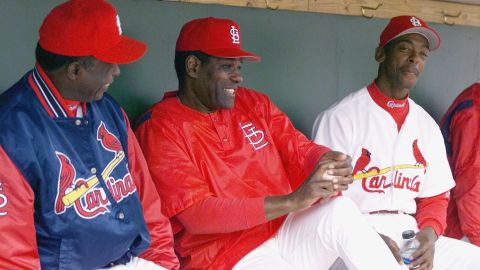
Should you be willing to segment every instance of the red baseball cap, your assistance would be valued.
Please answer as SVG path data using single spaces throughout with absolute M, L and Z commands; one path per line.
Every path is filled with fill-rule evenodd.
M 185 24 L 181 30 L 176 45 L 176 51 L 199 51 L 212 56 L 223 58 L 243 58 L 247 60 L 260 61 L 261 57 L 245 51 L 241 49 L 241 40 L 240 29 L 237 23 L 228 19 L 210 17 L 205 18 L 195 19 Z
M 398 16 L 392 18 L 389 23 L 383 31 L 380 37 L 380 42 L 379 46 L 383 47 L 391 41 L 398 37 L 408 34 L 413 33 L 419 34 L 424 36 L 428 40 L 430 52 L 439 48 L 441 43 L 441 39 L 436 31 L 428 26 L 426 22 L 419 18 L 414 16 Z
M 70 0 L 54 8 L 45 18 L 39 30 L 39 45 L 48 52 L 66 56 L 92 56 L 104 62 L 118 64 L 125 64 L 133 62 L 141 58 L 145 53 L 148 45 L 123 35 L 119 18 L 115 9 L 111 4 L 104 0 Z

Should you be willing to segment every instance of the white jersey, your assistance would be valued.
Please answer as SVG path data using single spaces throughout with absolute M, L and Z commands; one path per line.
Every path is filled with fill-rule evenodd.
M 431 197 L 447 191 L 455 185 L 447 159 L 442 135 L 437 124 L 425 110 L 409 99 L 409 112 L 399 132 L 396 123 L 390 114 L 373 101 L 366 87 L 360 90 L 349 95 L 339 102 L 328 109 L 317 117 L 313 133 L 315 142 L 345 153 L 352 157 L 354 168 L 354 182 L 343 194 L 353 199 L 363 213 L 384 210 L 393 211 L 397 210 L 412 214 L 416 212 L 416 206 L 415 197 Z

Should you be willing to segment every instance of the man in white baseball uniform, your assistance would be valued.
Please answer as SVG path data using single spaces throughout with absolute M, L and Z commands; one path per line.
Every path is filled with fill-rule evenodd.
M 442 236 L 446 225 L 445 219 L 450 189 L 455 185 L 449 167 L 441 133 L 436 123 L 426 111 L 409 98 L 409 93 L 417 81 L 423 70 L 430 52 L 436 50 L 440 45 L 441 41 L 437 32 L 420 19 L 412 16 L 393 17 L 380 36 L 380 43 L 375 52 L 375 59 L 379 63 L 378 76 L 371 84 L 349 95 L 317 117 L 313 131 L 315 142 L 352 155 L 354 183 L 342 195 L 352 198 L 385 241 L 401 265 L 400 247 L 402 232 L 411 229 L 417 232 L 416 237 L 421 245 L 411 257 L 414 261 L 408 267 L 418 269 L 480 269 L 480 249 L 467 243 Z

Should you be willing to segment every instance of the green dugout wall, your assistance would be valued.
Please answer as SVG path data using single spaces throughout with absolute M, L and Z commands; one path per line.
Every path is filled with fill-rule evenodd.
M 378 43 L 378 37 L 388 20 L 324 14 L 192 4 L 150 0 L 111 0 L 119 12 L 124 33 L 149 43 L 149 51 L 143 59 L 133 64 L 121 67 L 121 75 L 108 90 L 125 109 L 132 121 L 150 106 L 161 99 L 165 90 L 173 90 L 178 87 L 173 65 L 175 43 L 179 30 L 184 23 L 194 18 L 210 16 L 230 18 L 238 22 L 241 28 L 244 48 L 261 56 L 263 61 L 256 63 L 245 63 L 243 67 L 244 85 L 268 94 L 277 105 L 289 115 L 296 126 L 309 136 L 313 122 L 317 114 L 347 94 L 371 82 L 377 74 L 377 64 L 374 60 L 374 50 Z M 431 53 L 423 76 L 410 95 L 438 120 L 459 92 L 480 78 L 480 28 L 432 24 L 438 31 L 444 42 L 438 51 Z M 44 17 L 50 9 L 62 1 L 56 0 L 0 0 L 0 92 L 4 91 L 33 66 L 35 44 L 37 40 L 37 31 Z

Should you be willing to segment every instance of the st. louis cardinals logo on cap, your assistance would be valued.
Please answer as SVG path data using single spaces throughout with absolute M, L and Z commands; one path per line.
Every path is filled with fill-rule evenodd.
M 241 35 L 239 25 L 232 20 L 212 17 L 205 18 L 201 18 L 190 21 L 183 26 L 176 43 L 176 52 L 195 51 L 200 51 L 208 55 L 223 58 L 239 58 L 247 60 L 259 61 L 260 57 L 249 52 L 245 51 L 241 48 Z
M 236 44 L 240 44 L 240 39 L 239 30 L 233 25 L 232 25 L 230 30 L 231 40 L 232 38 L 232 43 Z
M 381 34 L 380 39 L 379 47 L 383 48 L 387 44 L 391 41 L 401 36 L 409 34 L 419 34 L 424 36 L 428 41 L 428 45 L 431 52 L 439 48 L 441 40 L 437 32 L 433 28 L 429 27 L 427 23 L 419 18 L 414 16 L 398 16 L 392 18 Z
M 411 22 L 413 26 L 418 27 L 422 26 L 421 22 L 418 18 L 414 17 L 411 17 L 410 22 Z
M 112 174 L 125 158 L 125 154 L 117 137 L 106 128 L 105 124 L 101 122 L 97 130 L 97 139 L 106 151 L 114 153 L 113 159 L 100 171 L 95 168 L 91 168 L 89 177 L 85 178 L 77 177 L 77 171 L 70 158 L 65 153 L 59 152 L 55 152 L 60 164 L 58 180 L 58 186 L 54 210 L 55 214 L 60 215 L 66 212 L 68 208 L 73 207 L 79 216 L 86 219 L 90 219 L 102 214 L 109 212 L 108 206 L 111 204 L 109 198 L 119 202 L 135 192 L 136 188 L 127 167 L 126 172 L 121 178 L 113 177 Z M 100 181 L 104 181 L 108 191 L 108 195 L 100 183 Z
M 123 35 L 120 20 L 115 8 L 108 1 L 102 0 L 79 0 L 75 1 L 63 1 L 64 3 L 54 8 L 45 18 L 39 30 L 39 45 L 45 50 L 49 52 L 66 56 L 92 56 L 107 63 L 122 64 L 126 64 L 136 61 L 144 55 L 147 49 L 147 45 L 142 42 Z
M 122 33 L 121 23 L 120 19 L 118 15 L 116 15 L 116 22 L 119 33 L 120 36 Z
M 415 164 L 396 164 L 392 166 L 384 168 L 380 168 L 375 166 L 367 167 L 370 163 L 373 157 L 374 153 L 371 153 L 367 148 L 362 148 L 361 153 L 356 162 L 352 174 L 355 180 L 362 180 L 362 187 L 366 192 L 375 193 L 385 193 L 385 190 L 391 188 L 408 190 L 412 192 L 420 192 L 420 176 L 422 175 L 417 172 L 420 168 L 425 175 L 428 165 L 418 145 L 418 139 L 415 139 L 412 144 L 412 156 L 415 161 Z

